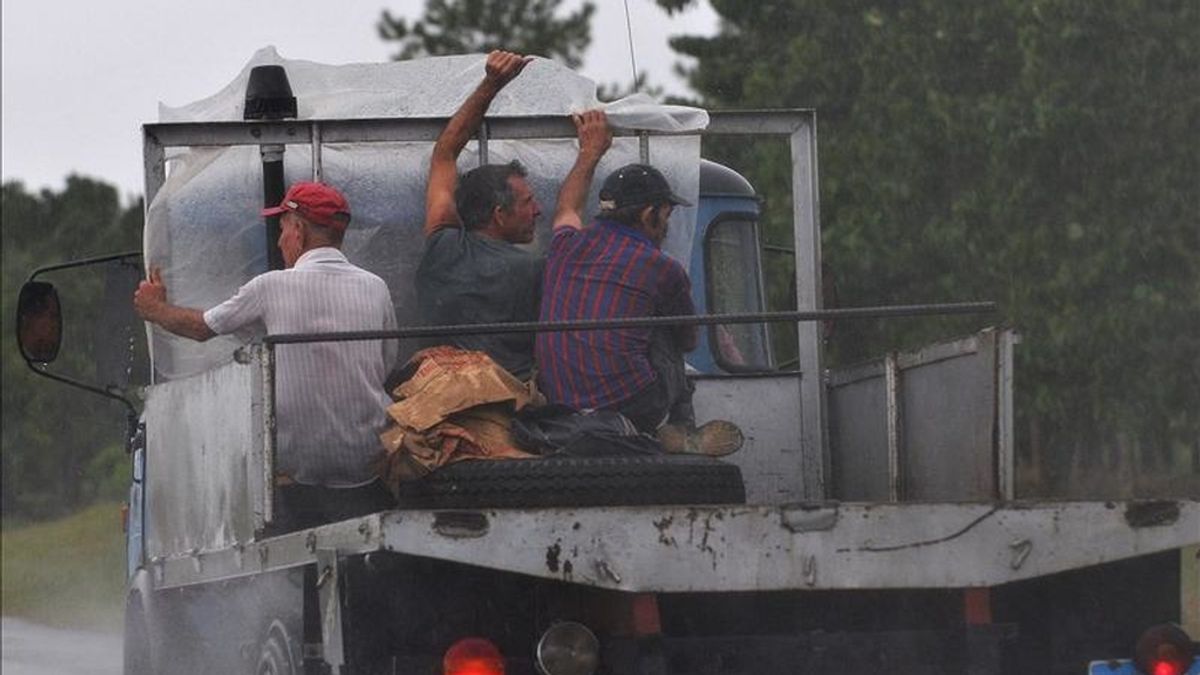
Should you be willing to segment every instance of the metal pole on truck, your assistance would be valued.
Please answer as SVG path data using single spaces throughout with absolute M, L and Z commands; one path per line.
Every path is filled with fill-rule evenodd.
M 295 118 L 297 114 L 297 102 L 292 92 L 286 72 L 281 65 L 255 66 L 250 72 L 245 95 L 243 120 L 278 120 Z M 262 144 L 260 148 L 263 171 L 263 195 L 264 207 L 273 207 L 279 205 L 285 193 L 284 170 L 283 160 L 285 148 L 284 144 Z M 280 215 L 266 217 L 266 248 L 269 269 L 282 269 L 284 265 L 278 242 L 280 231 Z
M 297 105 L 285 69 L 277 64 L 253 67 L 247 84 L 244 112 L 244 120 L 272 120 L 293 119 L 297 117 Z M 302 617 L 303 637 L 301 670 L 305 673 L 325 673 L 324 660 L 321 654 L 322 630 L 319 606 L 317 569 L 314 564 L 304 566 Z M 263 173 L 263 207 L 273 207 L 279 205 L 285 194 L 284 166 L 283 162 L 285 146 L 281 144 L 260 144 Z M 268 269 L 284 269 L 284 261 L 278 245 L 280 230 L 280 215 L 265 217 Z M 267 393 L 271 418 L 270 423 L 273 427 L 274 399 L 274 350 L 267 346 L 267 385 L 273 390 Z M 265 489 L 268 503 L 264 505 L 264 515 L 268 522 L 275 519 L 273 475 L 267 475 Z M 267 451 L 271 454 L 268 464 L 273 474 L 275 448 L 273 441 Z M 274 428 L 268 431 L 274 437 Z

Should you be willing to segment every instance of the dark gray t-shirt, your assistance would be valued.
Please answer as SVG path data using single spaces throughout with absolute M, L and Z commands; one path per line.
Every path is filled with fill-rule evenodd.
M 440 325 L 537 321 L 544 259 L 511 243 L 477 234 L 459 227 L 444 227 L 428 237 L 416 277 L 419 312 L 425 324 Z M 463 349 L 484 351 L 509 372 L 521 379 L 529 378 L 533 365 L 534 333 L 507 333 L 486 335 L 449 336 L 430 340 L 429 344 L 450 344 Z

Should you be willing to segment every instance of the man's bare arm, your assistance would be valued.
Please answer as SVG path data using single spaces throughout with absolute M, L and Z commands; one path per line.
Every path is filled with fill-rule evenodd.
M 143 320 L 157 324 L 169 332 L 198 341 L 206 341 L 216 335 L 203 320 L 203 311 L 175 306 L 167 302 L 165 286 L 162 281 L 160 271 L 156 268 L 152 268 L 148 279 L 142 281 L 135 292 L 133 300 L 135 309 Z
M 612 134 L 603 111 L 595 110 L 571 116 L 576 126 L 579 143 L 579 152 L 575 163 L 564 181 L 560 190 L 554 218 L 552 223 L 554 227 L 569 226 L 577 229 L 582 228 L 582 218 L 584 202 L 590 191 L 596 167 L 612 143 Z
M 471 137 L 478 129 L 489 106 L 498 92 L 521 72 L 530 59 L 514 53 L 496 50 L 487 55 L 484 78 L 454 114 L 436 141 L 431 160 L 426 199 L 426 215 L 424 231 L 427 237 L 445 225 L 459 225 L 459 218 L 454 201 L 454 193 L 457 180 L 457 158 Z

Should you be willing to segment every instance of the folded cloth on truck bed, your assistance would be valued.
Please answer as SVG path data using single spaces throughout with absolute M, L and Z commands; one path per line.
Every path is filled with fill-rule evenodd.
M 393 424 L 379 436 L 386 450 L 378 471 L 385 482 L 394 490 L 398 482 L 417 479 L 444 465 L 467 459 L 503 459 L 528 458 L 534 456 L 517 448 L 509 431 L 513 412 L 541 402 L 541 397 L 498 365 L 485 353 L 440 345 L 414 354 L 407 367 L 416 369 L 413 375 L 394 390 L 393 396 L 399 400 L 387 408 Z

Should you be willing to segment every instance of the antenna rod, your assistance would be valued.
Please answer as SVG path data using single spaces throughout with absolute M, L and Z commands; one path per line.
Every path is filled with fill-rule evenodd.
M 630 13 L 628 0 L 624 0 L 624 8 L 627 27 L 627 34 L 633 74 L 633 87 L 635 92 L 640 89 L 638 78 L 638 71 L 634 51 Z

